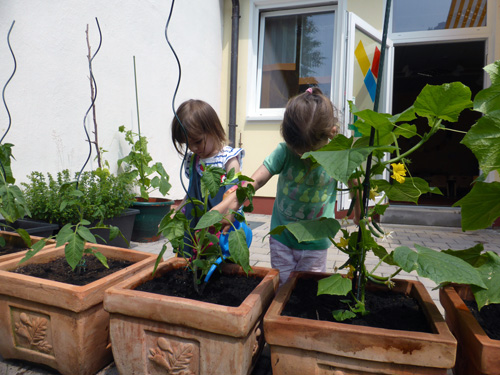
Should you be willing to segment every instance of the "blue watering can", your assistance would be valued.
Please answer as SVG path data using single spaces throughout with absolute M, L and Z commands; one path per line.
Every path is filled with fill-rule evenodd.
M 236 219 L 230 229 L 228 233 L 222 234 L 219 239 L 219 243 L 223 256 L 224 257 L 219 257 L 209 270 L 205 278 L 205 282 L 207 282 L 217 267 L 225 258 L 230 256 L 228 238 L 229 240 L 229 233 L 234 230 L 243 229 L 245 234 L 247 246 L 250 247 L 252 240 L 252 232 L 248 225 L 244 222 L 239 222 Z

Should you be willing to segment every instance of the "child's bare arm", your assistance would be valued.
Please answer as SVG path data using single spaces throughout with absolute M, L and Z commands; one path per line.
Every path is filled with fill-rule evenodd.
M 225 166 L 225 169 L 227 172 L 231 170 L 232 169 L 234 169 L 235 174 L 236 173 L 240 172 L 240 164 L 238 158 L 239 157 L 234 157 L 227 161 L 227 162 Z

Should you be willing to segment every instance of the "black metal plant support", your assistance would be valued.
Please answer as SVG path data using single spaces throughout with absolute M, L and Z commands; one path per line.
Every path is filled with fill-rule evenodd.
M 89 60 L 89 67 L 90 79 L 93 85 L 94 89 L 94 93 L 91 98 L 91 103 L 85 114 L 83 121 L 83 126 L 87 139 L 89 146 L 89 153 L 87 158 L 77 176 L 76 189 L 78 189 L 79 181 L 82 173 L 89 161 L 91 157 L 92 151 L 92 142 L 89 135 L 88 131 L 86 127 L 86 123 L 88 115 L 94 107 L 97 96 L 97 85 L 93 73 L 92 66 L 92 62 L 95 57 L 99 51 L 102 43 L 102 35 L 101 31 L 97 17 L 95 18 L 99 34 L 99 43 L 98 47 L 92 56 Z
M 188 161 L 186 160 L 188 151 L 188 139 L 187 132 L 177 114 L 175 106 L 175 101 L 178 91 L 180 84 L 182 73 L 180 61 L 168 37 L 168 30 L 172 15 L 175 3 L 175 0 L 172 0 L 171 6 L 165 29 L 165 37 L 168 44 L 175 58 L 178 68 L 178 78 L 174 92 L 172 100 L 172 110 L 175 117 L 183 130 L 186 142 L 186 147 L 185 152 L 179 173 L 180 177 L 181 184 L 188 198 L 194 206 L 192 198 L 189 194 L 188 190 L 183 182 L 182 173 L 185 167 L 185 165 Z M 195 214 L 197 214 L 197 210 L 194 210 Z
M 12 30 L 15 23 L 15 19 L 12 23 L 7 35 L 7 40 L 8 46 L 12 56 L 14 63 L 14 67 L 13 71 L 11 75 L 5 84 L 2 91 L 2 98 L 8 117 L 8 126 L 5 132 L 0 140 L 0 144 L 1 144 L 9 131 L 11 127 L 12 121 L 11 115 L 6 102 L 5 97 L 5 92 L 6 88 L 14 76 L 16 72 L 17 68 L 17 64 L 15 56 L 10 43 L 10 35 Z M 2 173 L 4 180 L 7 178 L 5 168 L 0 158 L 0 165 Z
M 385 59 L 388 29 L 389 20 L 392 0 L 387 0 L 384 18 L 383 33 L 381 44 L 381 51 L 379 69 L 375 95 L 374 104 L 374 111 L 378 111 L 378 109 L 380 98 L 380 94 L 383 81 Z M 373 154 L 371 152 L 367 159 L 365 177 L 363 183 L 362 206 L 363 211 L 362 214 L 362 218 L 366 217 L 369 202 L 370 182 L 370 178 L 372 159 Z M 360 300 L 360 288 L 357 287 L 361 281 L 361 273 L 359 268 L 358 269 L 354 278 L 356 281 L 355 286 L 357 289 L 357 299 Z M 374 143 L 375 133 L 375 129 L 372 127 L 370 132 L 369 147 L 372 147 Z M 358 268 L 363 264 L 366 254 L 364 247 L 361 254 L 361 257 Z M 358 236 L 358 245 L 361 241 L 362 235 L 361 229 L 359 229 Z

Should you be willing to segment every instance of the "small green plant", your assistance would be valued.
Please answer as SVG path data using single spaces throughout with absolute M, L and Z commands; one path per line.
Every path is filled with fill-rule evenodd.
M 161 162 L 151 164 L 153 160 L 147 149 L 148 142 L 146 138 L 130 130 L 126 130 L 124 126 L 119 126 L 119 132 L 124 134 L 125 138 L 131 149 L 128 155 L 118 160 L 118 167 L 124 167 L 125 171 L 124 174 L 132 181 L 139 186 L 141 199 L 148 200 L 149 196 L 153 191 L 158 190 L 162 196 L 166 196 L 171 188 L 169 181 L 169 176 L 165 170 Z
M 107 267 L 106 258 L 93 247 L 85 248 L 86 243 L 97 243 L 96 236 L 106 242 L 102 237 L 92 234 L 91 230 L 101 228 L 108 228 L 110 232 L 109 239 L 112 240 L 122 234 L 117 227 L 104 225 L 103 220 L 117 216 L 133 204 L 134 196 L 130 191 L 129 181 L 124 177 L 110 175 L 106 170 L 97 169 L 96 171 L 82 173 L 80 181 L 70 180 L 70 174 L 68 170 L 58 173 L 56 180 L 48 173 L 48 184 L 43 174 L 34 171 L 30 176 L 31 182 L 25 185 L 28 203 L 32 205 L 36 218 L 43 220 L 50 220 L 63 226 L 56 235 L 48 238 L 56 238 L 56 246 L 65 246 L 65 257 L 72 269 L 80 271 L 84 268 L 84 254 L 93 254 Z M 47 238 L 35 243 L 22 260 L 21 263 L 29 259 L 45 246 Z
M 402 113 L 394 115 L 367 110 L 359 111 L 351 104 L 351 112 L 359 118 L 355 124 L 363 136 L 357 139 L 339 135 L 322 149 L 304 154 L 303 158 L 308 158 L 324 167 L 331 176 L 347 185 L 351 179 L 358 180 L 358 185 L 352 187 L 354 196 L 361 196 L 360 190 L 366 187 L 374 204 L 370 207 L 363 207 L 364 201 L 360 201 L 362 216 L 358 230 L 350 233 L 335 219 L 328 219 L 299 222 L 276 228 L 270 233 L 280 233 L 286 228 L 301 241 L 327 237 L 337 248 L 348 256 L 348 260 L 340 269 L 348 270 L 347 275 L 335 274 L 318 282 L 318 294 L 327 294 L 348 296 L 345 309 L 333 312 L 335 319 L 344 320 L 368 312 L 365 308 L 365 287 L 368 282 L 385 285 L 390 288 L 394 285 L 393 278 L 403 270 L 407 272 L 416 271 L 419 276 L 429 278 L 440 286 L 450 283 L 467 284 L 471 286 L 479 308 L 490 303 L 500 303 L 500 257 L 494 252 L 483 252 L 483 245 L 478 245 L 470 249 L 437 251 L 423 246 L 415 245 L 415 250 L 403 245 L 389 252 L 376 240 L 388 235 L 376 222 L 377 215 L 383 215 L 388 206 L 386 199 L 417 203 L 420 196 L 426 193 L 442 193 L 436 188 L 431 188 L 422 178 L 412 177 L 408 169 L 409 156 L 438 131 L 457 131 L 446 124 L 456 122 L 461 112 L 470 108 L 482 112 L 483 116 L 466 134 L 462 141 L 475 154 L 483 174 L 476 180 L 472 189 L 466 196 L 455 204 L 462 207 L 462 230 L 471 230 L 489 227 L 500 214 L 500 182 L 484 182 L 488 173 L 495 170 L 500 172 L 500 106 L 497 93 L 500 89 L 500 63 L 496 62 L 484 69 L 490 74 L 492 86 L 478 93 L 472 103 L 470 88 L 458 82 L 436 86 L 426 85 L 412 106 Z M 428 128 L 424 134 L 418 134 L 415 126 L 409 123 L 418 116 L 428 119 Z M 417 139 L 413 147 L 402 153 L 397 142 L 400 137 Z M 372 270 L 365 265 L 366 253 L 371 251 L 381 260 Z M 390 276 L 381 276 L 376 272 L 382 262 L 397 268 Z M 371 153 L 373 160 L 372 169 L 365 171 L 366 161 Z M 379 177 L 387 170 L 391 175 L 392 183 Z M 343 237 L 337 242 L 333 239 L 340 229 Z M 370 145 L 370 135 L 375 128 L 374 144 Z
M 244 230 L 240 228 L 229 232 L 228 241 L 230 257 L 225 258 L 219 243 L 220 232 L 224 216 L 217 211 L 208 211 L 208 196 L 214 197 L 224 185 L 237 186 L 236 193 L 239 201 L 244 202 L 247 198 L 251 204 L 243 208 L 247 212 L 253 209 L 251 202 L 255 191 L 252 185 L 245 183 L 252 180 L 246 176 L 234 173 L 234 169 L 228 172 L 221 168 L 210 166 L 204 166 L 204 171 L 201 180 L 201 185 L 204 201 L 188 198 L 185 204 L 172 215 L 168 213 L 162 220 L 158 230 L 164 235 L 168 242 L 164 244 L 156 262 L 155 271 L 167 247 L 167 243 L 171 244 L 178 256 L 184 258 L 187 262 L 187 268 L 192 271 L 194 288 L 199 293 L 204 292 L 202 282 L 213 265 L 217 264 L 218 259 L 226 259 L 241 266 L 246 273 L 252 270 L 249 264 L 249 251 Z M 190 226 L 190 221 L 182 211 L 183 207 L 190 203 L 196 207 L 197 215 L 200 219 L 194 228 Z M 235 214 L 237 220 L 244 221 L 244 217 L 236 211 L 229 214 Z
M 73 179 L 69 170 L 60 171 L 55 177 L 51 173 L 32 172 L 28 177 L 28 182 L 21 184 L 24 189 L 27 205 L 32 214 L 32 219 L 58 224 L 62 226 L 68 223 L 74 224 L 78 223 L 80 217 L 90 222 L 98 222 L 118 216 L 126 209 L 132 206 L 134 199 L 131 183 L 125 175 L 112 175 L 106 170 L 99 169 L 82 173 L 78 187 L 81 192 L 80 205 L 66 206 L 61 211 L 62 201 L 69 201 L 71 191 L 61 187 L 76 181 L 77 174 Z

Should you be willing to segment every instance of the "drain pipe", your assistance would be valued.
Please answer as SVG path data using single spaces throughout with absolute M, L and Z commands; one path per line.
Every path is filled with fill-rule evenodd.
M 240 9 L 239 0 L 232 0 L 232 21 L 231 44 L 231 55 L 230 78 L 229 110 L 229 122 L 228 126 L 229 130 L 229 144 L 231 147 L 235 147 L 236 131 L 236 114 L 237 84 L 238 56 L 239 22 L 240 15 L 239 12 Z

